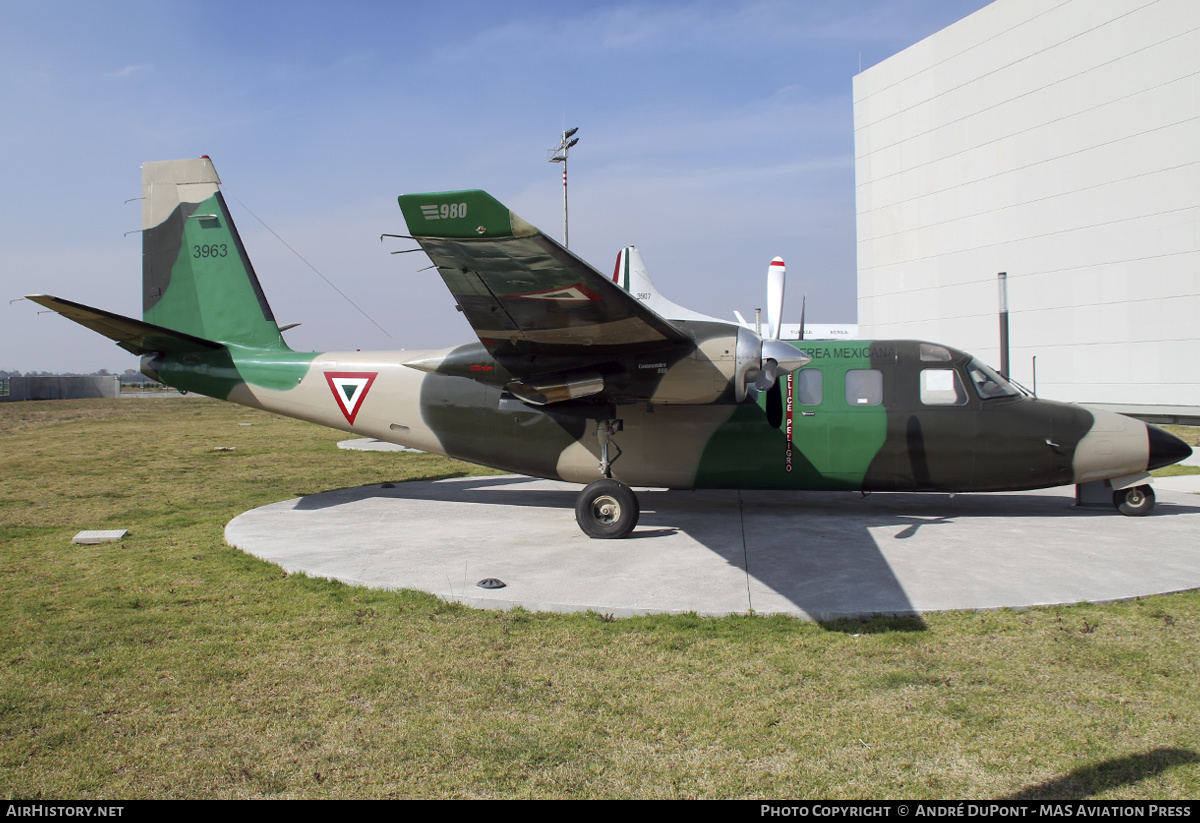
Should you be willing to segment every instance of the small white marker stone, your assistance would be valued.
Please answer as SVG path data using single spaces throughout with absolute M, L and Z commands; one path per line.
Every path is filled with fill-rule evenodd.
M 82 544 L 87 545 L 96 544 L 104 542 L 112 542 L 120 540 L 129 533 L 127 529 L 122 529 L 118 530 L 100 530 L 82 531 L 76 534 L 72 541 L 75 544 Z

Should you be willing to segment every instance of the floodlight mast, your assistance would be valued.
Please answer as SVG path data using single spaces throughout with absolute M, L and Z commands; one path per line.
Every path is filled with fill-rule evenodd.
M 579 129 L 575 127 L 562 132 L 559 145 L 548 150 L 549 157 L 548 162 L 561 162 L 563 166 L 563 244 L 564 248 L 569 248 L 568 219 L 568 190 L 567 163 L 569 150 L 579 142 L 579 138 L 572 139 Z

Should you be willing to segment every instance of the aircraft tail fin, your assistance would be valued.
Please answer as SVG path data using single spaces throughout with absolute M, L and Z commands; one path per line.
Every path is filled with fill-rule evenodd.
M 143 322 L 195 338 L 256 348 L 287 349 L 220 190 L 220 180 L 208 156 L 195 159 L 143 163 Z
M 618 252 L 612 280 L 627 291 L 635 295 L 649 293 L 657 297 L 657 291 L 648 275 L 641 254 L 635 246 L 629 246 Z
M 650 309 L 668 320 L 694 320 L 724 322 L 716 318 L 687 309 L 669 300 L 661 294 L 650 278 L 639 250 L 634 246 L 629 246 L 618 252 L 612 280 L 618 285 L 633 295 Z

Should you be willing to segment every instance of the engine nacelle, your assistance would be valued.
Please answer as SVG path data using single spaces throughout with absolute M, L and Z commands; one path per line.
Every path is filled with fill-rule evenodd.
M 656 403 L 679 404 L 704 404 L 720 402 L 743 402 L 749 395 L 752 387 L 762 390 L 770 388 L 778 375 L 798 369 L 811 360 L 805 353 L 784 342 L 775 340 L 763 341 L 757 334 L 743 327 L 723 326 L 714 334 L 708 329 L 696 329 L 696 346 L 692 353 L 667 369 L 649 400 Z

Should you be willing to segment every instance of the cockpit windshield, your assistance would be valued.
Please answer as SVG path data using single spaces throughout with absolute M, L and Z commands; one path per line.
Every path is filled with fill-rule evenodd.
M 1003 397 L 1014 397 L 1021 396 L 1021 392 L 1000 375 L 988 366 L 977 359 L 972 359 L 967 365 L 967 371 L 974 385 L 978 395 L 985 400 Z

